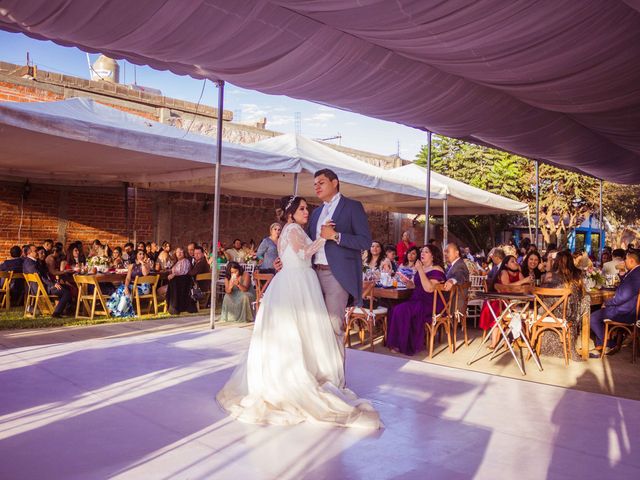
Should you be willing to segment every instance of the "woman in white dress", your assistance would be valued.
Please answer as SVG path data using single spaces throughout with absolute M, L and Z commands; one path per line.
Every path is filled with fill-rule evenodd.
M 312 256 L 324 245 L 324 238 L 312 242 L 303 229 L 309 218 L 307 203 L 302 197 L 284 197 L 282 204 L 282 220 L 286 222 L 278 242 L 278 250 L 282 263 L 282 270 L 275 276 L 265 294 L 256 317 L 254 329 L 248 352 L 227 383 L 217 395 L 217 401 L 232 416 L 246 423 L 288 425 L 304 422 L 376 429 L 382 426 L 379 416 L 370 403 L 357 397 L 352 391 L 338 386 L 344 384 L 344 373 L 341 354 L 327 311 L 317 276 L 311 265 Z

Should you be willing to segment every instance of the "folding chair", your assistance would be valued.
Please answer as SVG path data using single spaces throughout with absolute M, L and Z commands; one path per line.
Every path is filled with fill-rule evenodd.
M 149 307 L 147 313 L 150 313 L 153 305 L 154 315 L 158 315 L 157 285 L 159 279 L 159 275 L 148 275 L 146 276 L 139 276 L 135 278 L 132 288 L 132 294 L 136 304 L 136 312 L 137 316 L 141 316 L 141 300 L 149 300 Z M 140 294 L 137 287 L 143 284 L 151 284 L 151 293 L 147 294 Z
M 35 274 L 24 273 L 25 282 L 25 286 L 28 291 L 27 298 L 25 302 L 25 310 L 24 317 L 35 318 L 39 309 L 42 315 L 52 315 L 55 309 L 55 304 L 58 300 L 58 296 L 48 294 L 39 275 Z M 32 292 L 32 285 L 35 286 L 35 293 Z
M 359 337 L 361 344 L 364 344 L 365 337 L 365 333 L 368 332 L 370 341 L 370 347 L 372 352 L 374 351 L 375 329 L 377 323 L 381 321 L 384 341 L 386 343 L 388 309 L 384 307 L 375 307 L 374 302 L 375 298 L 373 294 L 375 286 L 375 282 L 371 281 L 363 282 L 363 297 L 366 306 L 360 307 L 352 307 L 347 309 L 345 317 L 346 323 L 346 342 L 350 348 L 352 347 L 350 333 L 353 327 L 357 327 Z
M 217 298 L 222 298 L 225 294 L 225 284 L 226 264 L 218 266 L 218 278 L 216 282 L 216 294 Z
M 605 347 L 616 330 L 628 333 L 630 335 L 632 343 L 632 358 L 631 362 L 635 363 L 637 351 L 637 344 L 640 339 L 640 291 L 638 294 L 636 305 L 636 321 L 632 324 L 630 324 L 619 322 L 609 319 L 604 319 L 605 329 L 603 347 L 601 354 L 601 359 L 604 358 L 605 352 Z
M 469 318 L 473 318 L 474 322 L 474 327 L 477 327 L 477 324 L 483 304 L 483 300 L 473 298 L 473 292 L 487 292 L 486 276 L 480 275 L 470 275 L 470 286 L 467 294 L 472 298 L 468 298 L 466 317 Z
M 110 314 L 107 307 L 107 300 L 101 291 L 100 286 L 95 277 L 91 275 L 74 275 L 74 280 L 78 288 L 78 294 L 75 318 L 87 318 L 92 320 L 95 315 L 104 315 L 110 319 Z M 83 306 L 88 315 L 80 315 L 81 306 Z M 93 286 L 92 293 L 90 286 Z
M 199 286 L 199 282 L 204 281 L 208 281 L 209 289 L 203 291 L 205 297 L 196 302 L 196 308 L 199 313 L 201 308 L 206 308 L 211 296 L 211 291 L 210 286 L 212 278 L 212 272 L 199 274 L 194 278 L 196 282 Z
M 253 303 L 255 312 L 257 313 L 263 296 L 266 289 L 272 280 L 275 276 L 274 274 L 262 273 L 255 271 L 253 275 L 254 285 L 255 283 L 256 299 Z
M 441 329 L 446 333 L 447 337 L 449 351 L 454 354 L 455 346 L 452 341 L 453 314 L 452 302 L 455 298 L 455 294 L 446 295 L 442 285 L 436 285 L 434 292 L 433 305 L 431 318 L 432 318 L 431 324 L 425 322 L 425 329 L 427 346 L 429 353 L 429 360 L 433 355 L 433 351 L 436 333 Z M 437 312 L 438 300 L 443 304 L 443 308 Z
M 10 288 L 13 275 L 13 271 L 0 271 L 0 309 L 10 310 Z
M 533 312 L 533 316 L 528 323 L 531 333 L 531 344 L 536 350 L 538 357 L 540 356 L 542 333 L 549 330 L 555 332 L 559 337 L 563 347 L 565 361 L 565 365 L 569 365 L 569 352 L 571 352 L 571 323 L 567 318 L 568 299 L 572 292 L 570 288 L 534 288 L 532 292 L 535 297 Z M 555 312 L 559 310 L 559 315 Z

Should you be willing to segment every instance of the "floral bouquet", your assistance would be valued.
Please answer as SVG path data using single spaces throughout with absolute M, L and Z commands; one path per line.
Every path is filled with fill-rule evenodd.
M 110 261 L 108 257 L 102 256 L 93 256 L 88 259 L 87 265 L 90 269 L 95 268 L 99 272 L 104 272 L 108 270 L 110 266 Z
M 600 270 L 591 265 L 584 270 L 585 276 L 585 283 L 588 290 L 595 288 L 597 286 L 601 286 L 605 284 L 605 278 Z

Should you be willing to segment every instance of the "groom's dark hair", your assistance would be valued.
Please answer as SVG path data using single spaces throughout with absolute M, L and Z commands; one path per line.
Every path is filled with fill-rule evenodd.
M 331 181 L 336 180 L 338 181 L 337 190 L 340 191 L 340 182 L 338 177 L 336 173 L 330 169 L 327 168 L 316 171 L 314 175 L 314 179 L 318 177 L 319 176 L 323 175 L 329 179 Z

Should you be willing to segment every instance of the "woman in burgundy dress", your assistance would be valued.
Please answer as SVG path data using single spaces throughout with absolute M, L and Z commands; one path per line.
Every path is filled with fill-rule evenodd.
M 523 275 L 521 271 L 520 266 L 517 262 L 516 257 L 512 255 L 508 255 L 504 259 L 496 276 L 496 280 L 494 284 L 509 285 L 522 285 L 531 283 L 531 277 Z M 494 318 L 489 309 L 486 301 L 481 310 L 479 324 L 480 328 L 486 331 L 491 329 L 495 323 Z M 492 333 L 491 343 L 488 349 L 495 349 L 500 338 L 500 334 L 499 329 L 495 329 Z M 499 316 L 501 312 L 501 300 L 490 300 L 491 306 L 496 315 Z
M 432 245 L 427 245 L 422 248 L 420 259 L 415 262 L 416 272 L 412 280 L 399 272 L 396 274 L 410 287 L 415 287 L 411 299 L 393 308 L 389 316 L 387 335 L 387 346 L 393 351 L 408 355 L 412 355 L 426 348 L 425 335 L 425 323 L 431 323 L 435 285 L 445 282 L 446 278 L 443 267 L 443 254 L 439 247 Z M 438 310 L 443 308 L 442 302 L 438 299 Z

